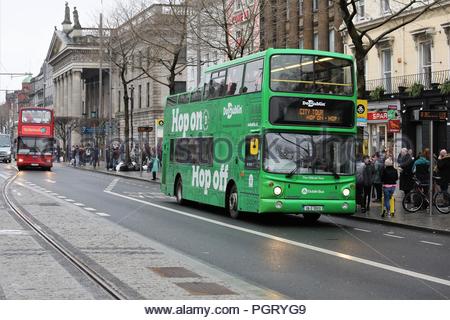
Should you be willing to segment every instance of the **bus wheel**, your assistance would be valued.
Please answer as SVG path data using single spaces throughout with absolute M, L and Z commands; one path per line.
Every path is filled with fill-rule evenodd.
M 230 217 L 234 219 L 237 219 L 240 215 L 240 213 L 238 209 L 238 194 L 236 185 L 233 184 L 229 190 L 227 194 L 226 201 L 226 210 Z
M 175 193 L 176 201 L 179 204 L 184 204 L 185 200 L 184 202 L 182 191 L 182 179 L 180 178 L 179 177 L 176 181 Z
M 306 213 L 308 214 L 303 214 L 303 218 L 306 223 L 314 223 L 320 218 L 321 214 L 317 213 Z

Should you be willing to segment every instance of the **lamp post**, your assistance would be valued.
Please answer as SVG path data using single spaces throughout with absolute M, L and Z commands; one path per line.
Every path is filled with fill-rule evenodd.
M 134 138 L 133 129 L 133 118 L 134 100 L 134 87 L 132 84 L 130 87 L 131 96 L 130 97 L 130 123 L 131 141 L 131 151 L 133 148 L 133 136 Z
M 94 119 L 93 122 L 93 131 L 94 143 L 94 147 L 95 149 L 97 144 L 96 137 L 97 139 L 96 132 L 96 120 L 95 120 L 97 116 L 97 112 L 98 111 L 95 110 L 91 111 L 91 118 Z

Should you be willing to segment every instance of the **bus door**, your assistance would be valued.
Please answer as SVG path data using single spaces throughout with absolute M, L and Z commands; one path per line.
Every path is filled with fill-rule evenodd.
M 241 196 L 240 206 L 241 205 L 243 211 L 255 211 L 258 205 L 259 187 L 259 175 L 261 155 L 261 139 L 259 135 L 247 135 L 241 153 L 243 161 L 239 161 L 239 191 L 245 196 Z

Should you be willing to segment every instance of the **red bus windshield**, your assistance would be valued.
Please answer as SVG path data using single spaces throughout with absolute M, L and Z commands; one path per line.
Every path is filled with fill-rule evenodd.
M 23 124 L 50 124 L 51 122 L 51 111 L 47 110 L 23 110 L 22 113 L 22 119 L 21 119 Z

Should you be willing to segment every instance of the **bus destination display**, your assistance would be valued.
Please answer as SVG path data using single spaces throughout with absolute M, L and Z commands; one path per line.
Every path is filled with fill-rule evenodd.
M 329 110 L 321 109 L 316 108 L 300 107 L 298 112 L 299 118 L 300 121 L 311 122 L 321 122 L 319 123 L 326 122 L 340 124 L 342 120 L 340 116 L 334 113 Z

